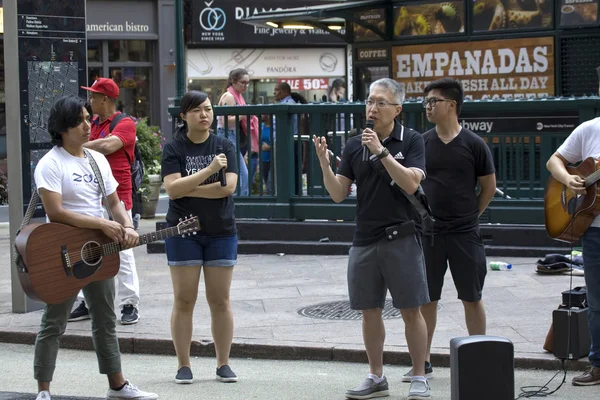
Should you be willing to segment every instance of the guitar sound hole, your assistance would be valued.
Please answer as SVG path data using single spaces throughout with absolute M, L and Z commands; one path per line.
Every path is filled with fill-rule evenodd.
M 82 247 L 81 252 L 81 259 L 85 264 L 93 266 L 97 265 L 101 261 L 102 257 L 102 250 L 100 245 L 96 242 L 88 242 Z

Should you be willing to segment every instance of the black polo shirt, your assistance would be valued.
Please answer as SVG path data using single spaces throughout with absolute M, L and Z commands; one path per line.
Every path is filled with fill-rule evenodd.
M 356 229 L 354 234 L 353 245 L 362 246 L 376 242 L 385 236 L 385 228 L 399 223 L 414 220 L 418 225 L 420 218 L 415 209 L 401 193 L 383 181 L 370 162 L 362 161 L 363 148 L 360 134 L 348 140 L 342 153 L 341 162 L 337 173 L 357 183 L 357 202 Z M 425 149 L 422 135 L 412 129 L 404 128 L 399 122 L 395 122 L 394 129 L 389 137 L 384 140 L 383 144 L 389 151 L 391 156 L 404 167 L 420 169 L 425 174 Z

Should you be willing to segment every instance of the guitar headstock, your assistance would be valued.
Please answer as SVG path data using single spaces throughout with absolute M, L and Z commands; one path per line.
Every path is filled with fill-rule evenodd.
M 190 215 L 189 217 L 185 218 L 180 218 L 179 221 L 180 221 L 177 225 L 178 234 L 183 236 L 184 238 L 187 234 L 189 236 L 194 233 L 194 236 L 199 229 L 200 231 L 200 226 L 199 221 L 197 216 Z

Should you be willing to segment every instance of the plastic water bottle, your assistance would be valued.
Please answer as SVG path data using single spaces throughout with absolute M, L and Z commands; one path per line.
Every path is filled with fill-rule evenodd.
M 512 268 L 512 264 L 507 263 L 498 261 L 494 261 L 489 263 L 490 269 L 496 271 L 507 270 L 511 270 Z

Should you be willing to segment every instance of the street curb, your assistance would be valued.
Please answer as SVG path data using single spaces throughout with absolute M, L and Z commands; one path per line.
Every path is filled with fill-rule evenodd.
M 230 354 L 232 358 L 248 358 L 282 360 L 333 361 L 340 362 L 367 363 L 367 357 L 364 350 L 344 348 L 333 346 L 320 346 L 276 345 L 257 343 L 239 343 L 233 342 Z M 119 339 L 121 353 L 128 354 L 175 355 L 172 340 L 127 337 Z M 562 370 L 562 361 L 555 358 L 542 358 L 521 356 L 517 354 L 514 358 L 514 367 L 520 369 Z M 94 350 L 93 343 L 90 336 L 66 334 L 61 337 L 61 348 L 90 351 Z M 7 331 L 0 330 L 0 342 L 5 343 L 33 345 L 37 334 L 31 332 Z M 407 351 L 396 351 L 384 350 L 384 365 L 411 365 L 410 357 Z M 192 341 L 191 356 L 196 357 L 215 357 L 213 341 Z M 442 367 L 450 367 L 450 355 L 443 353 L 431 354 L 432 365 Z M 574 360 L 567 360 L 565 364 L 566 370 L 581 371 L 589 366 L 586 358 L 586 361 Z M 482 365 L 489 361 L 482 360 Z

